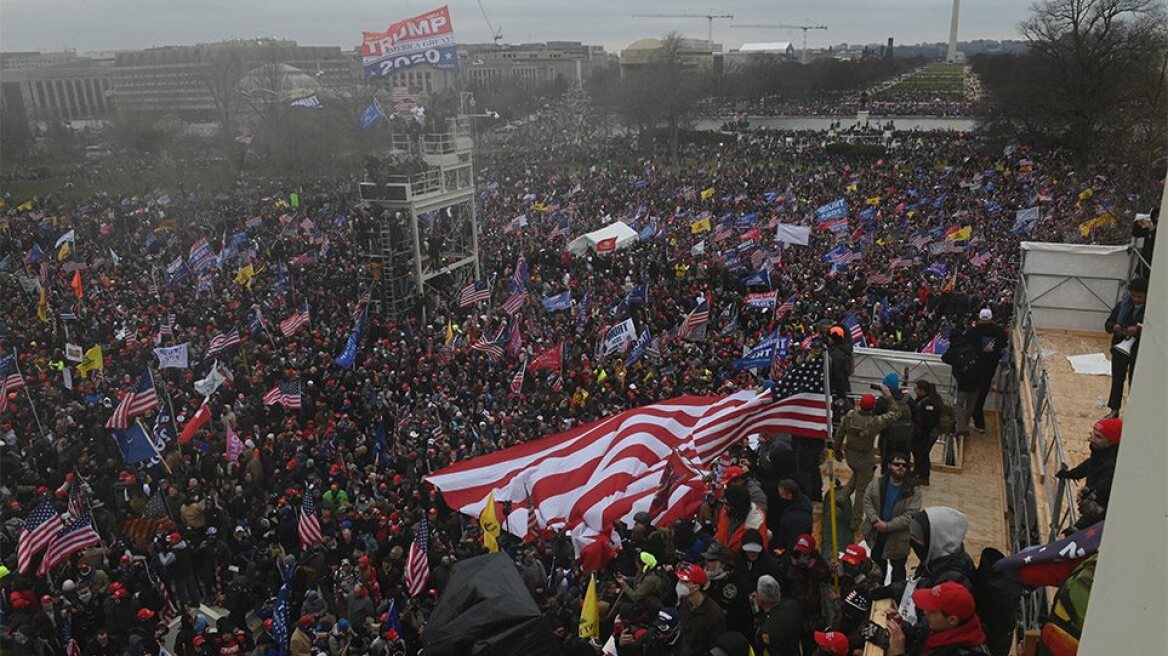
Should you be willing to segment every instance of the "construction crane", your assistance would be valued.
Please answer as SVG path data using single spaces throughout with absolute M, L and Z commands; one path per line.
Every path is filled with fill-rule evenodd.
M 726 14 L 719 15 L 709 14 L 680 13 L 682 14 L 634 14 L 633 17 L 664 18 L 705 18 L 708 22 L 708 38 L 711 48 L 713 47 L 712 26 L 714 19 L 733 19 L 734 15 Z
M 801 56 L 801 64 L 807 64 L 807 34 L 808 30 L 827 30 L 827 25 L 800 25 L 778 24 L 747 24 L 745 25 L 731 25 L 732 28 L 771 29 L 798 29 L 802 30 L 803 34 Z
M 482 0 L 478 0 L 478 5 L 491 33 L 492 39 L 495 46 L 498 46 L 502 36 L 502 28 L 501 26 L 497 29 L 493 26 L 483 5 Z

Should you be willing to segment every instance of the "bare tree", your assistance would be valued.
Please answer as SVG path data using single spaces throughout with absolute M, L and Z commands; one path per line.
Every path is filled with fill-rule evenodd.
M 1042 75 L 1031 76 L 1031 82 L 1047 99 L 1042 110 L 1046 119 L 1061 129 L 1067 143 L 1084 162 L 1109 132 L 1113 132 L 1122 116 L 1131 112 L 1133 93 L 1152 92 L 1148 97 L 1152 105 L 1136 112 L 1149 118 L 1163 113 L 1163 71 L 1166 49 L 1166 14 L 1161 0 L 1041 0 L 1032 6 L 1032 16 L 1019 26 L 1038 62 Z
M 665 120 L 668 131 L 671 163 L 675 172 L 679 169 L 678 152 L 679 131 L 682 123 L 686 120 L 696 104 L 697 92 L 693 76 L 688 73 L 686 57 L 687 41 L 678 32 L 670 32 L 664 36 L 649 72 L 651 84 L 646 91 L 651 101 L 659 107 L 661 117 Z

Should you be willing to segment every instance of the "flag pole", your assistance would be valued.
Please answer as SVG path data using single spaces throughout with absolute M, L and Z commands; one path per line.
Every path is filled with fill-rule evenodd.
M 834 467 L 834 443 L 832 437 L 832 399 L 830 389 L 830 355 L 825 345 L 823 356 L 824 391 L 826 399 L 825 425 L 827 438 L 827 444 L 825 460 L 828 468 L 828 478 L 829 488 L 828 492 L 830 531 L 830 542 L 832 550 L 832 560 L 837 559 L 839 552 L 838 545 L 836 496 L 835 492 L 836 486 Z M 833 566 L 833 585 L 837 595 L 839 592 L 839 573 Z
M 40 436 L 51 444 L 51 440 L 47 438 L 33 399 L 29 390 L 30 386 L 20 370 L 19 365 L 19 359 L 15 346 L 12 351 L 14 360 L 13 363 L 17 373 L 24 382 L 23 386 L 33 414 Z

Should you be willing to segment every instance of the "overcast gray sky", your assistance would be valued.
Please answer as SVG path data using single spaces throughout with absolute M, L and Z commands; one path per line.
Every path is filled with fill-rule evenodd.
M 76 49 L 82 52 L 197 43 L 233 38 L 265 36 L 293 39 L 304 45 L 338 45 L 347 49 L 359 43 L 361 31 L 383 29 L 393 22 L 441 5 L 441 0 L 112 0 L 0 0 L 0 47 L 3 51 Z M 633 13 L 733 13 L 735 19 L 714 21 L 714 39 L 733 49 L 745 41 L 784 40 L 801 43 L 798 30 L 727 29 L 730 23 L 798 23 L 827 24 L 829 30 L 809 32 L 809 45 L 882 42 L 891 35 L 899 43 L 947 41 L 951 0 L 732 0 L 716 3 L 633 0 L 592 0 L 584 3 L 559 0 L 482 0 L 493 24 L 502 28 L 504 42 L 579 40 L 618 51 L 635 39 L 677 30 L 690 37 L 705 38 L 707 26 L 704 18 L 632 18 Z M 960 40 L 1018 38 L 1017 25 L 1028 13 L 1028 0 L 967 0 L 962 4 Z M 476 0 L 451 0 L 450 4 L 456 36 L 460 42 L 489 42 L 490 34 Z

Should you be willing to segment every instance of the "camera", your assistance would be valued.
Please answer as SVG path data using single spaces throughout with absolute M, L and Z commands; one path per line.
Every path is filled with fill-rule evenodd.
M 873 383 L 868 386 L 872 390 L 878 391 L 882 391 L 882 387 L 881 385 L 876 383 Z

